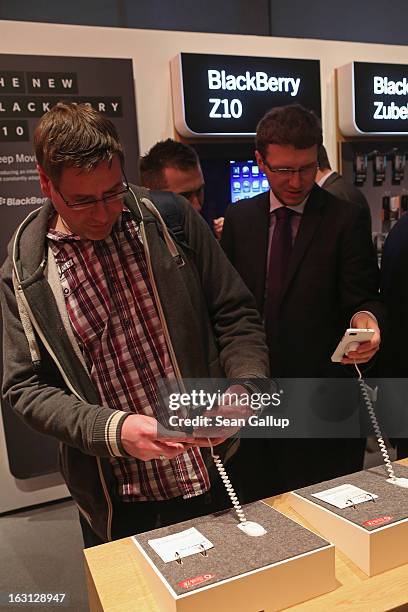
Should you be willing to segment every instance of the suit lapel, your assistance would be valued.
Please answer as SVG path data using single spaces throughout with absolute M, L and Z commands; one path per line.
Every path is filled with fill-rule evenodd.
M 317 230 L 321 220 L 324 203 L 322 196 L 323 190 L 315 184 L 312 190 L 305 206 L 298 232 L 291 255 L 287 272 L 282 292 L 282 300 L 289 287 L 299 266 L 300 266 L 306 252 Z
M 251 275 L 254 280 L 253 288 L 252 289 L 257 302 L 258 307 L 261 312 L 263 311 L 265 286 L 266 270 L 268 246 L 269 237 L 270 201 L 269 190 L 253 204 L 256 208 L 256 213 L 253 217 L 252 227 L 246 229 L 252 238 L 249 250 L 249 259 L 252 263 L 251 271 Z

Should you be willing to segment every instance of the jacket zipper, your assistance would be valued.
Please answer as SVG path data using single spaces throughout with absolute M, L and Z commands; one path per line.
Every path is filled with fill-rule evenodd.
M 92 526 L 92 521 L 90 515 L 76 502 L 75 502 L 77 507 L 79 511 L 84 517 L 87 521 L 90 526 Z

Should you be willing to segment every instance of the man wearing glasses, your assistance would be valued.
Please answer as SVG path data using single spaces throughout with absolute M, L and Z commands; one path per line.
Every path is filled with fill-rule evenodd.
M 257 127 L 255 155 L 260 170 L 266 174 L 271 191 L 232 205 L 227 209 L 221 243 L 230 260 L 254 295 L 260 312 L 263 316 L 269 349 L 272 376 L 311 378 L 344 376 L 345 364 L 365 364 L 376 354 L 380 344 L 380 332 L 378 324 L 382 316 L 382 307 L 378 300 L 378 271 L 370 235 L 363 211 L 354 205 L 338 199 L 315 184 L 317 170 L 318 148 L 322 143 L 321 123 L 313 113 L 297 104 L 273 109 L 262 118 Z M 262 452 L 261 440 L 243 440 L 242 453 L 248 452 L 242 464 L 243 473 L 250 457 L 260 457 L 260 465 L 250 473 L 264 473 L 249 493 L 249 497 L 265 496 L 361 469 L 363 461 L 364 440 L 265 440 Z M 347 327 L 370 328 L 376 330 L 372 339 L 344 357 L 341 365 L 331 364 L 330 357 Z M 269 463 L 272 475 L 265 477 L 265 467 Z
M 189 248 L 176 244 L 145 189 L 128 185 L 123 171 L 124 155 L 114 124 L 85 104 L 59 103 L 42 117 L 33 136 L 41 188 L 49 200 L 42 208 L 32 212 L 17 229 L 9 248 L 9 255 L 2 269 L 1 294 L 3 318 L 4 365 L 3 400 L 7 409 L 14 409 L 29 426 L 60 441 L 60 467 L 78 508 L 86 547 L 211 512 L 224 506 L 224 492 L 210 455 L 208 439 L 181 432 L 178 436 L 159 433 L 160 413 L 166 409 L 159 390 L 161 381 L 167 385 L 184 378 L 265 378 L 268 374 L 268 360 L 263 330 L 253 299 L 210 232 L 206 223 L 182 197 L 177 200 L 183 215 L 183 232 Z M 237 445 L 223 436 L 212 441 L 221 456 L 232 455 Z M 245 387 L 235 383 L 236 393 L 245 393 Z
M 204 201 L 204 179 L 198 155 L 191 146 L 169 139 L 156 143 L 140 160 L 140 175 L 141 185 L 152 190 L 158 190 L 171 191 L 184 197 L 189 201 L 195 210 L 201 212 Z

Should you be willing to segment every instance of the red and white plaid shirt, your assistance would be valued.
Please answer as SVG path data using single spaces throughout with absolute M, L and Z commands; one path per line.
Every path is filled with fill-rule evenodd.
M 67 235 L 50 228 L 47 235 L 58 268 L 70 322 L 81 349 L 92 380 L 100 396 L 100 404 L 109 408 L 157 417 L 160 403 L 157 386 L 160 379 L 167 378 L 171 380 L 175 378 L 148 275 L 143 247 L 138 237 L 138 227 L 130 212 L 125 209 L 106 240 L 93 241 L 81 239 L 73 234 Z M 110 458 L 120 498 L 125 501 L 162 500 L 180 496 L 189 498 L 209 490 L 209 477 L 198 446 L 192 448 L 171 460 L 142 461 L 135 458 Z

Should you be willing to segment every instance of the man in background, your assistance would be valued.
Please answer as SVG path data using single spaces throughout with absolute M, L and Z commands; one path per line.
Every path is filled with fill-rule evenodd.
M 378 297 L 378 271 L 365 211 L 353 203 L 338 199 L 315 183 L 318 164 L 318 150 L 323 141 L 320 122 L 313 113 L 297 104 L 273 109 L 262 118 L 257 127 L 255 156 L 259 167 L 268 179 L 270 191 L 227 207 L 221 243 L 226 253 L 255 297 L 259 311 L 263 315 L 270 353 L 271 375 L 286 378 L 345 377 L 343 366 L 331 364 L 330 357 L 348 327 L 374 328 L 375 332 L 371 342 L 363 343 L 342 360 L 343 365 L 367 363 L 379 349 L 380 332 L 377 320 L 382 319 L 382 307 Z M 259 469 L 251 467 L 253 485 L 248 497 L 261 497 L 339 476 L 362 468 L 365 443 L 359 439 L 305 439 L 242 440 L 241 463 L 243 476 L 250 459 L 258 461 Z M 342 405 L 340 417 L 348 410 L 347 405 Z
M 380 359 L 379 369 L 382 377 L 402 379 L 408 380 L 408 361 L 405 348 L 408 340 L 408 285 L 406 272 L 408 264 L 408 215 L 403 215 L 391 230 L 385 242 L 381 263 L 381 292 L 387 308 L 387 333 Z M 397 458 L 408 457 L 408 438 L 400 438 L 392 440 L 397 452 Z M 406 393 L 405 386 L 401 380 L 395 386 L 391 380 L 390 385 L 396 398 L 400 398 L 405 408 L 406 401 Z
M 141 185 L 152 190 L 170 191 L 183 196 L 191 203 L 194 209 L 200 212 L 204 202 L 204 179 L 198 155 L 192 147 L 183 143 L 168 138 L 167 140 L 156 143 L 140 160 L 140 175 Z
M 361 207 L 366 215 L 370 230 L 371 232 L 371 215 L 369 205 L 363 193 L 351 183 L 347 181 L 338 173 L 332 170 L 328 157 L 327 152 L 323 144 L 318 148 L 318 167 L 315 181 L 322 188 L 336 196 L 337 198 L 355 203 Z M 225 218 L 221 217 L 214 220 L 213 224 L 216 237 L 220 240 L 223 228 Z
M 318 150 L 318 168 L 316 176 L 316 183 L 321 187 L 335 196 L 339 199 L 349 201 L 358 205 L 364 212 L 371 232 L 371 214 L 368 202 L 363 193 L 355 186 L 350 182 L 344 179 L 342 175 L 332 170 L 326 149 L 322 143 Z

